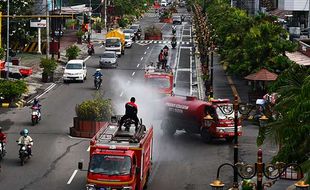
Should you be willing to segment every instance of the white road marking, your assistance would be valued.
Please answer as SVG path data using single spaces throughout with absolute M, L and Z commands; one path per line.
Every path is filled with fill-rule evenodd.
M 32 99 L 26 102 L 29 103 L 34 102 L 32 101 L 36 98 L 37 99 L 41 97 L 47 93 L 53 88 L 57 85 L 54 83 L 53 83 L 45 89 L 43 93 L 36 96 Z
M 144 52 L 145 55 L 147 52 Z
M 90 150 L 90 146 L 89 146 L 86 151 L 89 152 Z
M 102 45 L 101 44 L 99 48 L 102 48 L 104 46 Z
M 133 77 L 135 74 L 135 72 L 133 72 L 132 75 Z
M 140 65 L 141 64 L 137 64 L 137 69 Z
M 123 90 L 120 95 L 121 98 L 123 95 Z
M 79 170 L 74 170 L 74 171 L 67 183 L 67 184 L 71 184 L 72 181 L 78 171 Z
M 146 48 L 149 49 L 149 47 Z
M 85 58 L 84 61 L 84 62 L 88 60 L 91 56 L 89 56 Z
M 143 59 L 143 57 L 141 57 L 141 62 Z

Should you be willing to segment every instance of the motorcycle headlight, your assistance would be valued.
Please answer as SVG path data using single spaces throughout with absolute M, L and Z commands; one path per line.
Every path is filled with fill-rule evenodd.
M 123 187 L 123 189 L 121 190 L 132 190 L 132 187 Z
M 26 147 L 24 146 L 20 149 L 24 151 L 25 149 L 26 151 Z
M 93 185 L 86 185 L 86 190 L 96 190 L 96 187 Z

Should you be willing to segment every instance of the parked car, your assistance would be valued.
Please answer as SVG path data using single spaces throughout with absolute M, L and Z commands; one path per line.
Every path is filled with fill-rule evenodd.
M 118 56 L 117 55 L 115 51 L 105 51 L 100 57 L 99 64 L 100 68 L 116 68 L 118 66 L 117 61 Z
M 124 29 L 123 32 L 126 36 L 127 33 L 131 38 L 133 40 L 135 40 L 135 31 L 132 29 Z
M 69 81 L 79 81 L 84 82 L 85 79 L 86 81 L 87 74 L 87 70 L 86 65 L 84 61 L 85 60 L 81 60 L 75 59 L 77 60 L 70 60 L 66 65 L 64 68 L 63 79 L 64 83 L 68 82 Z
M 161 0 L 161 4 L 160 5 L 164 7 L 166 7 L 168 3 L 167 2 L 166 0 Z
M 182 24 L 182 20 L 181 16 L 173 16 L 173 24 L 176 25 L 181 25 Z
M 125 33 L 125 47 L 127 48 L 131 48 L 133 43 L 133 41 L 132 37 L 129 33 Z

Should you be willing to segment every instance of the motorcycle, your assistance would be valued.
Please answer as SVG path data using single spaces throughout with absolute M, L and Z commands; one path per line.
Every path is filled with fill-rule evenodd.
M 94 48 L 91 46 L 89 46 L 88 49 L 88 55 L 90 55 L 94 54 Z
M 102 80 L 101 82 L 101 80 L 100 76 L 96 76 L 94 80 L 96 81 L 94 82 L 96 90 L 98 90 L 100 88 Z
M 32 111 L 31 116 L 32 125 L 38 124 L 39 120 L 41 120 L 41 116 L 40 109 L 39 107 L 33 107 L 35 106 L 31 107 Z
M 175 35 L 176 33 L 176 29 L 174 28 L 172 28 L 172 34 Z
M 140 40 L 141 38 L 141 32 L 138 32 L 137 35 L 137 39 Z
M 21 165 L 22 167 L 27 159 L 31 159 L 30 158 L 31 145 L 19 144 L 20 148 L 19 150 L 19 154 L 20 162 Z
M 1 141 L 0 142 L 0 162 L 2 160 L 6 153 L 5 147 L 5 143 Z
M 176 41 L 172 41 L 171 44 L 173 49 L 175 49 L 177 44 L 177 42 Z

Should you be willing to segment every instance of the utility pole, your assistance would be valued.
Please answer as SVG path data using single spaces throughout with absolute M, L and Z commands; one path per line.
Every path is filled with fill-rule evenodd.
M 38 27 L 38 52 L 36 53 L 41 54 L 42 54 L 41 49 L 41 27 Z M 39 17 L 38 19 L 39 23 L 41 19 Z
M 309 33 L 310 26 L 310 3 L 308 0 L 307 2 L 309 6 L 308 13 L 308 24 L 307 29 L 308 27 L 308 32 Z M 310 35 L 308 34 L 308 37 Z
M 91 22 L 92 22 L 91 18 L 92 14 L 92 4 L 91 0 L 88 2 L 90 2 L 89 7 L 90 5 L 89 10 L 89 29 L 88 33 L 89 31 L 88 36 L 88 43 L 90 43 L 90 41 L 92 30 L 92 26 Z
M 107 6 L 107 0 L 104 0 L 104 25 L 106 29 L 107 27 L 107 10 L 106 12 Z
M 9 21 L 10 23 L 9 10 L 10 10 L 9 7 L 9 0 L 7 0 L 7 17 L 8 15 L 7 20 L 7 43 L 6 47 L 7 45 L 6 49 L 7 48 L 6 64 L 7 68 L 6 75 L 7 80 L 9 77 Z
M 60 43 L 61 35 L 62 27 L 62 23 L 63 19 L 61 18 L 59 18 L 59 22 L 60 20 L 59 24 L 59 28 L 58 41 L 58 61 L 60 58 Z M 60 4 L 59 9 L 60 13 L 59 13 L 61 16 L 62 6 L 62 0 L 60 0 Z
M 49 27 L 49 13 L 48 4 L 48 0 L 46 0 L 46 30 L 47 36 L 46 34 L 47 38 L 47 45 L 46 56 L 47 60 L 49 57 L 50 45 L 49 32 L 50 34 Z

